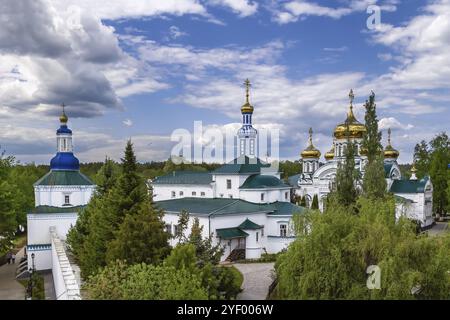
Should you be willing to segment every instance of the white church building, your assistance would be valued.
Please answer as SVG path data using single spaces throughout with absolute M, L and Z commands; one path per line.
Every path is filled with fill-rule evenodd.
M 302 173 L 289 177 L 288 182 L 294 189 L 297 196 L 305 197 L 307 206 L 311 205 L 314 196 L 318 196 L 319 208 L 322 212 L 326 203 L 326 198 L 333 186 L 338 166 L 345 159 L 344 152 L 348 141 L 355 143 L 357 150 L 355 157 L 355 168 L 361 172 L 361 178 L 364 174 L 367 161 L 367 151 L 362 148 L 363 135 L 366 131 L 366 126 L 357 120 L 353 112 L 353 90 L 349 93 L 350 103 L 348 114 L 344 122 L 336 126 L 333 133 L 333 144 L 331 149 L 324 154 L 325 162 L 320 162 L 321 152 L 313 145 L 312 128 L 309 132 L 309 142 L 307 148 L 301 152 L 302 166 Z M 396 203 L 396 217 L 402 215 L 419 222 L 422 228 L 430 227 L 434 222 L 432 215 L 432 198 L 433 186 L 428 176 L 420 180 L 416 179 L 415 170 L 413 166 L 411 178 L 407 180 L 402 179 L 402 175 L 397 160 L 399 152 L 391 146 L 391 130 L 388 129 L 388 143 L 384 150 L 384 168 L 388 191 L 395 195 Z
M 52 270 L 56 296 L 57 299 L 80 299 L 79 282 L 79 269 L 72 263 L 64 242 L 71 226 L 75 225 L 78 215 L 78 211 L 88 203 L 95 189 L 94 183 L 79 171 L 79 160 L 73 155 L 72 132 L 67 125 L 68 118 L 63 109 L 63 113 L 60 117 L 60 126 L 56 133 L 57 153 L 50 161 L 50 171 L 34 184 L 35 198 L 35 208 L 27 216 L 27 253 L 28 269 L 33 269 L 37 271 Z
M 164 176 L 157 177 L 150 183 L 153 189 L 153 197 L 157 205 L 165 211 L 164 219 L 167 229 L 175 235 L 180 211 L 187 211 L 190 216 L 190 224 L 186 232 L 189 233 L 194 218 L 198 218 L 203 228 L 204 237 L 213 236 L 213 240 L 226 248 L 222 260 L 251 259 L 260 257 L 264 253 L 276 253 L 287 247 L 294 239 L 292 219 L 294 214 L 301 213 L 304 209 L 290 202 L 292 187 L 281 180 L 279 172 L 266 163 L 257 158 L 258 150 L 257 130 L 252 125 L 253 106 L 249 103 L 249 89 L 250 83 L 246 79 L 246 103 L 241 107 L 242 119 L 242 127 L 237 131 L 239 157 L 211 172 L 196 172 L 176 171 Z M 173 239 L 172 245 L 176 244 Z

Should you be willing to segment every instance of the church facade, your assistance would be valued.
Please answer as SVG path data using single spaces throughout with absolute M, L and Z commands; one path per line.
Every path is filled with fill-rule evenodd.
M 79 160 L 73 155 L 72 132 L 67 125 L 68 119 L 64 111 L 60 117 L 60 127 L 56 130 L 57 153 L 50 161 L 50 171 L 34 184 L 35 200 L 35 208 L 27 214 L 27 255 L 28 269 L 39 271 L 52 270 L 57 299 L 80 299 L 79 285 L 79 270 L 72 270 L 76 266 L 72 264 L 67 253 L 64 241 L 69 230 L 76 222 L 79 210 L 83 209 L 88 204 L 95 190 L 95 185 L 89 178 L 80 172 Z
M 164 176 L 157 177 L 150 183 L 152 187 L 154 200 L 157 205 L 165 211 L 164 219 L 167 229 L 171 234 L 175 234 L 181 210 L 190 214 L 190 223 L 185 233 L 189 234 L 194 218 L 198 218 L 203 230 L 204 238 L 212 235 L 214 243 L 222 245 L 225 249 L 222 260 L 230 260 L 258 258 L 264 253 L 276 253 L 287 247 L 295 239 L 292 227 L 293 214 L 300 213 L 305 209 L 290 202 L 292 187 L 280 179 L 280 172 L 258 158 L 257 130 L 252 125 L 253 106 L 249 103 L 249 91 L 250 83 L 246 79 L 246 101 L 241 108 L 242 120 L 242 127 L 237 131 L 238 145 L 238 157 L 226 164 L 211 172 L 196 172 L 176 171 Z M 173 239 L 171 244 L 175 245 L 177 241 Z
M 356 144 L 355 167 L 360 173 L 360 177 L 364 176 L 367 159 L 367 151 L 362 146 L 363 137 L 366 131 L 366 126 L 357 120 L 353 112 L 353 91 L 349 93 L 350 104 L 346 119 L 335 127 L 333 134 L 333 144 L 331 148 L 324 156 L 325 162 L 320 162 L 321 152 L 313 144 L 311 128 L 309 132 L 309 140 L 307 148 L 301 152 L 302 166 L 302 173 L 289 177 L 289 184 L 293 187 L 295 195 L 305 198 L 307 206 L 310 206 L 314 197 L 318 198 L 319 209 L 323 211 L 326 203 L 326 198 L 332 189 L 339 163 L 343 163 L 345 147 L 350 142 Z M 384 157 L 384 170 L 388 191 L 394 194 L 396 201 L 396 216 L 405 216 L 420 223 L 422 228 L 428 227 L 434 223 L 432 215 L 432 198 L 433 186 L 428 176 L 420 180 L 416 178 L 414 166 L 410 180 L 404 180 L 397 162 L 400 153 L 391 145 L 391 130 L 388 129 L 388 143 L 383 151 Z

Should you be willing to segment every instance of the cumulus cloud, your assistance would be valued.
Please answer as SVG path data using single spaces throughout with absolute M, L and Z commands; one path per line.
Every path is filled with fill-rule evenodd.
M 227 7 L 238 14 L 242 17 L 245 17 L 250 16 L 256 13 L 258 8 L 258 5 L 256 1 L 242 0 L 209 0 L 207 4 L 213 5 L 217 5 Z
M 409 130 L 415 127 L 411 124 L 403 124 L 395 118 L 393 117 L 386 117 L 388 118 L 383 118 L 379 120 L 379 130 L 396 129 Z

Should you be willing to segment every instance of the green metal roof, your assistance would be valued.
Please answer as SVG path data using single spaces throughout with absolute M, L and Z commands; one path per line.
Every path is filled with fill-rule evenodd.
M 276 202 L 269 205 L 273 207 L 273 210 L 269 215 L 273 216 L 278 215 L 291 215 L 295 213 L 303 213 L 306 208 L 299 206 L 289 202 Z
M 79 171 L 75 170 L 51 170 L 34 184 L 34 186 L 48 186 L 71 185 L 75 185 L 79 186 L 94 185 L 94 183 L 86 176 Z
M 300 174 L 298 174 L 288 177 L 287 181 L 290 186 L 294 187 L 298 187 L 298 183 L 300 176 Z
M 271 165 L 262 161 L 258 158 L 251 159 L 247 156 L 241 156 L 218 168 L 211 173 L 216 174 L 257 174 L 261 173 L 261 168 L 269 168 Z
M 426 177 L 420 180 L 394 180 L 391 186 L 390 191 L 390 192 L 395 193 L 423 193 L 425 189 L 426 184 L 430 178 Z
M 241 189 L 253 189 L 274 188 L 289 188 L 290 186 L 286 184 L 281 180 L 275 176 L 255 174 L 247 178 L 246 180 L 240 188 Z
M 393 163 L 384 163 L 384 165 L 385 177 L 388 178 L 393 165 Z
M 51 213 L 75 213 L 85 208 L 87 206 L 83 205 L 81 206 L 65 207 L 58 207 L 42 205 L 43 206 L 38 206 L 34 208 L 29 212 L 32 213 L 44 213 L 42 214 Z
M 206 185 L 212 183 L 212 176 L 210 172 L 206 172 L 184 171 L 175 171 L 169 174 L 155 178 L 152 183 L 155 184 L 178 184 L 199 185 Z
M 239 228 L 235 227 L 236 228 L 230 228 L 216 229 L 217 236 L 222 239 L 226 240 L 236 238 L 241 238 L 249 236 L 247 235 L 249 234 L 243 231 Z
M 266 213 L 270 215 L 289 215 L 297 212 L 301 212 L 305 209 L 288 202 L 278 202 L 267 204 L 263 203 L 261 204 L 248 202 L 240 199 L 220 198 L 195 198 L 187 197 L 183 198 L 159 201 L 155 202 L 155 204 L 165 211 L 178 213 L 184 210 L 192 214 L 199 215 L 217 215 L 240 214 L 262 213 Z
M 264 227 L 262 226 L 257 224 L 247 218 L 247 219 L 237 227 L 243 230 L 251 230 L 260 229 Z

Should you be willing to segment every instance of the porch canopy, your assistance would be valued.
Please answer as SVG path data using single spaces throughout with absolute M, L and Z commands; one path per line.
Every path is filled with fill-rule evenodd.
M 224 240 L 228 240 L 238 238 L 244 238 L 248 236 L 248 233 L 244 232 L 244 231 L 237 227 L 232 227 L 234 228 L 230 228 L 216 229 L 217 238 L 218 237 Z

